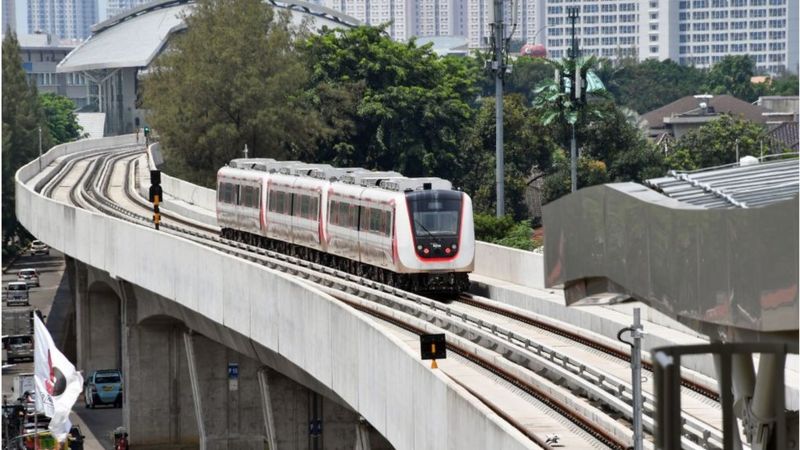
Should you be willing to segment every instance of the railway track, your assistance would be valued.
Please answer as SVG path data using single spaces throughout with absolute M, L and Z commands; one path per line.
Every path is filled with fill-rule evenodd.
M 457 303 L 476 305 L 480 301 L 465 297 L 449 305 L 290 256 L 219 237 L 216 229 L 167 213 L 161 213 L 165 220 L 160 227 L 163 231 L 307 280 L 339 300 L 380 320 L 419 334 L 424 323 L 443 329 L 448 333 L 448 349 L 500 377 L 555 410 L 606 448 L 627 448 L 630 444 L 630 430 L 625 423 L 631 419 L 630 386 L 502 327 L 458 310 Z M 83 166 L 83 172 L 70 191 L 70 200 L 77 205 L 150 227 L 149 203 L 137 193 L 135 173 L 142 149 L 121 148 L 112 153 L 80 155 L 60 161 L 49 182 L 42 184 L 41 193 L 49 196 L 61 180 L 82 161 L 92 160 Z M 721 448 L 721 434 L 719 430 L 689 416 L 684 431 L 684 448 Z M 109 182 L 113 167 L 124 163 L 125 172 L 123 193 L 130 202 L 141 208 L 138 212 L 124 207 L 110 198 Z M 645 400 L 645 428 L 651 435 L 654 429 L 652 398 Z M 496 411 L 538 445 L 549 448 L 536 434 L 513 422 L 513 418 Z M 578 403 L 552 395 L 552 385 L 578 399 Z M 568 330 L 553 330 L 562 335 L 577 334 Z M 495 410 L 496 406 L 483 399 L 483 403 Z M 597 421 L 598 410 L 606 419 Z M 509 317 L 509 311 L 494 311 Z M 481 395 L 471 390 L 479 400 Z M 624 359 L 625 354 L 613 356 Z

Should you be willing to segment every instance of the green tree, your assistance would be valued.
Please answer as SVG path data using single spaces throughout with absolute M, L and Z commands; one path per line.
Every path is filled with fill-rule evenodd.
M 797 75 L 787 73 L 779 77 L 772 79 L 767 91 L 767 95 L 784 96 L 797 96 L 800 83 Z
M 471 120 L 473 112 L 470 103 L 474 99 L 477 76 L 474 65 L 466 58 L 440 57 L 433 52 L 430 45 L 419 47 L 414 42 L 404 43 L 393 41 L 384 35 L 384 28 L 360 27 L 346 30 L 328 30 L 308 39 L 306 47 L 307 59 L 312 75 L 308 96 L 318 109 L 319 115 L 327 125 L 339 124 L 339 129 L 322 137 L 318 147 L 298 148 L 295 154 L 299 159 L 328 161 L 340 166 L 360 166 L 372 169 L 398 170 L 408 176 L 435 175 L 445 178 L 453 178 L 463 133 Z
M 144 105 L 150 112 L 147 118 L 149 124 L 158 132 L 172 171 L 184 178 L 207 185 L 213 184 L 216 170 L 232 158 L 241 157 L 244 146 L 248 146 L 249 156 L 285 158 L 292 154 L 293 149 L 313 146 L 324 127 L 306 101 L 303 93 L 309 75 L 297 47 L 306 33 L 293 27 L 289 12 L 276 12 L 268 3 L 257 0 L 198 0 L 192 14 L 186 17 L 187 32 L 172 39 L 171 47 L 158 58 L 144 83 Z
M 624 59 L 619 62 L 605 62 L 598 68 L 597 73 L 610 93 L 618 104 L 632 109 L 641 114 L 651 111 L 685 96 L 697 94 L 705 82 L 705 76 L 704 72 L 693 67 L 680 65 L 670 60 L 659 61 L 654 59 L 649 59 L 639 62 L 634 59 Z
M 570 193 L 571 187 L 570 159 L 563 150 L 558 150 L 554 156 L 554 168 L 553 172 L 546 176 L 543 189 L 543 203 L 547 203 Z M 599 161 L 585 155 L 581 155 L 578 160 L 577 168 L 578 188 L 610 182 L 606 165 L 603 161 Z
M 518 222 L 514 221 L 513 217 L 508 215 L 498 218 L 490 213 L 474 213 L 475 236 L 477 240 L 520 249 L 525 250 L 532 250 L 541 245 L 532 239 L 533 231 L 529 220 L 525 220 Z
M 755 75 L 755 62 L 749 55 L 727 55 L 720 61 L 714 64 L 708 72 L 706 83 L 706 88 L 709 93 L 716 94 L 727 94 L 749 102 L 757 100 L 758 94 L 756 89 L 750 79 Z
M 681 170 L 693 170 L 735 163 L 737 150 L 740 158 L 744 156 L 760 156 L 762 141 L 766 149 L 768 140 L 764 128 L 759 125 L 739 118 L 724 115 L 719 118 L 685 134 L 671 146 L 667 160 L 667 164 L 670 169 Z
M 14 32 L 6 33 L 2 46 L 2 129 L 3 135 L 2 150 L 2 232 L 4 241 L 17 232 L 18 225 L 15 214 L 14 175 L 20 167 L 38 156 L 38 127 L 46 128 L 44 115 L 38 100 L 36 87 L 28 84 L 22 65 L 19 43 Z M 46 149 L 51 145 L 48 133 L 43 133 L 42 147 Z
M 75 112 L 76 107 L 74 102 L 69 98 L 52 93 L 41 94 L 39 98 L 45 113 L 47 120 L 49 131 L 54 145 L 72 141 L 81 138 L 82 127 L 78 124 Z
M 558 147 L 551 135 L 551 130 L 543 125 L 540 117 L 535 110 L 526 107 L 524 98 L 517 93 L 504 97 L 504 139 L 505 191 L 506 209 L 514 218 L 521 219 L 529 217 L 524 200 L 524 192 L 535 171 L 545 173 L 550 170 L 552 154 Z M 472 196 L 475 210 L 480 212 L 491 213 L 496 208 L 495 171 L 495 103 L 493 98 L 484 98 L 472 126 L 465 132 L 462 149 L 458 159 L 458 172 L 463 175 L 456 179 L 456 184 Z

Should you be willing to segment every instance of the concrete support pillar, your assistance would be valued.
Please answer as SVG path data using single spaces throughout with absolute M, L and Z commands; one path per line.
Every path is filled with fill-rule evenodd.
M 193 337 L 191 332 L 184 332 L 183 336 L 185 347 L 185 351 L 187 358 L 187 364 L 192 394 L 195 418 L 197 422 L 199 445 L 199 450 L 206 450 L 207 446 L 207 437 L 204 424 L 204 418 L 202 402 L 196 365 L 193 341 Z
M 356 426 L 356 439 L 355 450 L 370 450 L 370 432 L 368 423 L 363 418 L 359 418 L 359 422 Z
M 718 386 L 720 393 L 724 392 L 721 380 L 723 379 L 722 360 L 720 356 L 715 354 L 713 357 L 715 369 L 717 374 Z M 739 429 L 738 422 L 734 421 L 733 425 L 736 429 L 734 434 L 733 432 L 733 443 L 734 445 L 732 450 L 742 450 L 742 444 Z
M 74 259 L 73 272 L 71 275 L 71 287 L 75 304 L 76 337 L 77 357 L 77 369 L 84 371 L 85 376 L 88 375 L 87 368 L 89 359 L 91 330 L 89 327 L 88 304 L 88 269 L 86 265 Z
M 104 281 L 95 281 L 86 288 L 79 275 L 78 283 L 79 291 L 76 300 L 76 322 L 78 338 L 78 367 L 87 375 L 97 369 L 116 369 L 121 367 L 121 347 L 120 313 L 121 300 L 112 287 Z

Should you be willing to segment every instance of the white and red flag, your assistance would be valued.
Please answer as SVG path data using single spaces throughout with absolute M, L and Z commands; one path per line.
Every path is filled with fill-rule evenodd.
M 72 427 L 69 416 L 73 406 L 82 390 L 83 379 L 81 375 L 69 361 L 56 347 L 49 332 L 38 316 L 34 314 L 34 376 L 38 394 L 37 408 L 41 407 L 44 414 L 51 418 L 48 428 L 59 441 L 63 441 Z

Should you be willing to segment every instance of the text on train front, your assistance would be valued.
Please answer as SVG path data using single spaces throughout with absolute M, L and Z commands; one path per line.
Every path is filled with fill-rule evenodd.
M 414 244 L 417 255 L 422 258 L 431 259 L 449 259 L 455 257 L 459 250 L 463 196 L 461 192 L 446 190 L 424 190 L 406 193 L 406 197 L 410 216 L 414 231 Z

